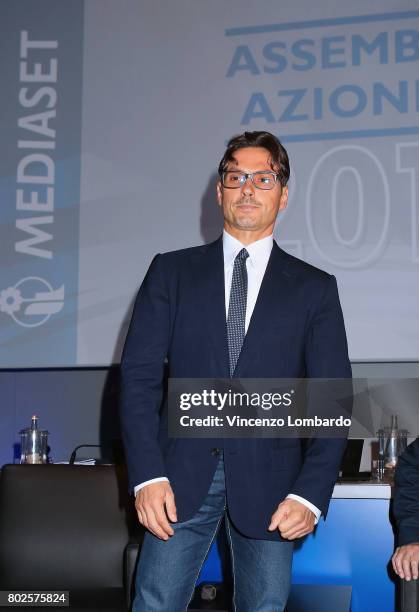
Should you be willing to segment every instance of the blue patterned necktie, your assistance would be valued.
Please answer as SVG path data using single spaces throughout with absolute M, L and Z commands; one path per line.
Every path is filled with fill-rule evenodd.
M 246 260 L 250 255 L 244 247 L 235 258 L 232 278 L 227 321 L 227 332 L 229 353 L 230 377 L 233 376 L 243 343 L 245 335 L 245 322 L 248 280 L 247 277 Z

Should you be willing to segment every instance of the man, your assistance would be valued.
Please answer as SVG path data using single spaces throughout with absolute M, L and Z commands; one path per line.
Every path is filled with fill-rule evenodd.
M 310 440 L 304 450 L 300 439 L 168 439 L 166 403 L 159 418 L 165 361 L 171 378 L 346 378 L 351 376 L 344 325 L 335 278 L 283 252 L 272 238 L 277 213 L 285 209 L 288 197 L 289 159 L 284 147 L 268 132 L 247 132 L 230 140 L 219 166 L 217 197 L 224 219 L 224 233 L 215 243 L 156 256 L 139 291 L 122 359 L 122 425 L 131 484 L 134 489 L 139 520 L 147 529 L 137 572 L 135 612 L 179 612 L 188 608 L 198 574 L 224 514 L 232 561 L 235 609 L 239 612 L 283 611 L 289 593 L 293 542 L 312 531 L 321 514 L 325 516 L 345 445 L 342 440 Z
M 398 546 L 392 558 L 393 569 L 399 577 L 408 581 L 418 579 L 419 575 L 418 569 L 419 561 L 419 438 L 408 446 L 407 450 L 399 457 L 398 464 L 396 469 L 395 490 L 393 509 L 398 528 Z

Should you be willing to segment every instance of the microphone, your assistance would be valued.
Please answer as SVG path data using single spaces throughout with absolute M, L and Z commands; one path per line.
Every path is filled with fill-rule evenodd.
M 99 448 L 101 447 L 101 445 L 93 444 L 82 444 L 77 446 L 76 446 L 72 453 L 71 454 L 69 461 L 69 465 L 73 465 L 75 461 L 77 452 L 80 448 L 92 447 Z

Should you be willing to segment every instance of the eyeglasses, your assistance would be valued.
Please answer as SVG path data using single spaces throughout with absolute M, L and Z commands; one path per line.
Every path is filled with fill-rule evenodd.
M 280 175 L 274 172 L 266 171 L 259 171 L 252 173 L 246 173 L 238 171 L 226 171 L 221 174 L 221 179 L 222 185 L 226 188 L 233 188 L 231 189 L 239 188 L 246 183 L 247 179 L 250 178 L 254 186 L 259 189 L 265 190 L 269 190 L 273 189 L 280 176 Z

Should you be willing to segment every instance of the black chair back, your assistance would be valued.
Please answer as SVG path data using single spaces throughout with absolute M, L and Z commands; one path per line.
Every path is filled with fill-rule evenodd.
M 123 589 L 123 560 L 125 547 L 134 534 L 139 538 L 138 528 L 132 500 L 128 493 L 127 480 L 123 469 L 117 466 L 41 465 L 5 465 L 2 470 L 0 482 L 0 589 L 45 589 L 80 590 Z

